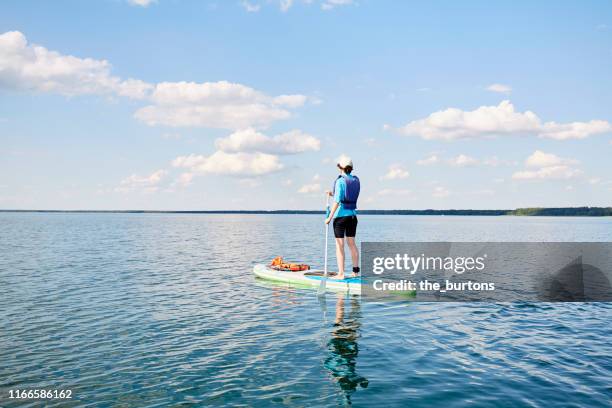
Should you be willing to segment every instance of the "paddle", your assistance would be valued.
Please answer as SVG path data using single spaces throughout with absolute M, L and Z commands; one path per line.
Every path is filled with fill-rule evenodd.
M 324 274 L 317 292 L 317 296 L 321 296 L 325 294 L 326 288 L 326 282 L 328 274 L 328 242 L 329 228 L 329 224 L 325 224 L 325 238 L 324 261 Z M 326 220 L 330 213 L 329 202 L 329 196 L 330 195 L 326 194 Z

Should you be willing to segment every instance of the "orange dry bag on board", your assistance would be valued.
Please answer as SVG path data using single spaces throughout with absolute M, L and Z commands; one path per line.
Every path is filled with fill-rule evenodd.
M 273 269 L 285 271 L 293 271 L 293 272 L 309 270 L 310 269 L 309 265 L 304 264 L 290 263 L 283 262 L 283 257 L 277 256 L 272 260 L 270 265 Z

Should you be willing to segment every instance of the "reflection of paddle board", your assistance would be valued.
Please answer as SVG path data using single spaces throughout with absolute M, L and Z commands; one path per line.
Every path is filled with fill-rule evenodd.
M 318 288 L 323 278 L 323 270 L 312 270 L 292 272 L 293 271 L 282 271 L 270 268 L 268 265 L 258 264 L 254 266 L 253 271 L 256 276 L 268 280 L 282 282 Z M 348 277 L 344 280 L 334 279 L 334 274 L 330 273 L 327 278 L 326 289 L 335 292 L 348 292 L 352 294 L 361 294 L 361 277 L 350 277 L 350 273 L 346 275 Z

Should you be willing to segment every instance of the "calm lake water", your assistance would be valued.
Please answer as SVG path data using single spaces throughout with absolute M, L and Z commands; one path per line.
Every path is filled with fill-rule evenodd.
M 287 288 L 255 281 L 251 272 L 253 264 L 267 261 L 277 254 L 321 267 L 324 231 L 321 215 L 12 214 L 3 212 L 0 216 L 0 396 L 0 406 L 37 406 L 41 403 L 8 400 L 9 389 L 71 389 L 73 401 L 47 403 L 59 406 L 261 406 L 417 406 L 494 406 L 498 407 L 609 406 L 612 392 L 612 303 L 581 304 L 373 303 L 329 293 L 321 302 L 312 290 Z M 612 241 L 612 218 L 361 216 L 358 231 L 360 240 L 387 241 Z

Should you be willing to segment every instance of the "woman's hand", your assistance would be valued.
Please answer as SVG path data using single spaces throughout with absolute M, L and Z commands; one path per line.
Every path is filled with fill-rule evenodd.
M 327 225 L 331 222 L 332 218 L 331 217 L 327 217 L 329 218 L 326 218 L 325 223 Z
M 330 197 L 333 197 L 333 195 L 332 191 L 329 191 L 329 190 L 325 192 L 326 195 Z

